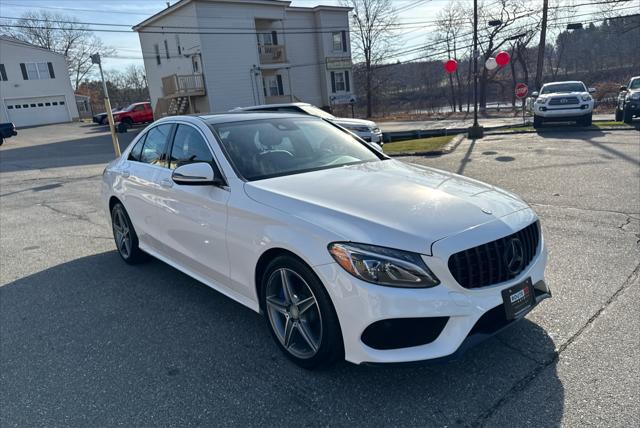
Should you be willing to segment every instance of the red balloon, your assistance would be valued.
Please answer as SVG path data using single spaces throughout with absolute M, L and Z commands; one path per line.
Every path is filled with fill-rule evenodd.
M 503 51 L 500 51 L 495 57 L 495 59 L 499 67 L 503 67 L 508 64 L 510 60 L 510 56 L 507 52 Z
M 458 64 L 456 60 L 452 59 L 448 59 L 444 64 L 445 71 L 448 73 L 452 73 L 456 71 L 457 67 Z

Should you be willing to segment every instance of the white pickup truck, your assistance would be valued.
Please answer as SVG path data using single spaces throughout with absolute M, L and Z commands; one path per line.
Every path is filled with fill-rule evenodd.
M 533 92 L 532 95 L 536 99 L 533 105 L 534 123 L 534 128 L 541 127 L 544 122 L 560 122 L 575 121 L 578 125 L 590 126 L 592 122 L 592 114 L 594 106 L 594 99 L 590 94 L 596 91 L 594 88 L 587 88 L 583 82 L 577 81 L 566 81 L 562 82 L 552 82 L 544 84 L 539 92 Z

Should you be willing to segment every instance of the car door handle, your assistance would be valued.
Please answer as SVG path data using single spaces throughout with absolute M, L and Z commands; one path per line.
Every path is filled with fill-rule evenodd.
M 169 188 L 173 187 L 173 181 L 169 179 L 162 179 L 160 182 L 160 186 L 164 188 Z

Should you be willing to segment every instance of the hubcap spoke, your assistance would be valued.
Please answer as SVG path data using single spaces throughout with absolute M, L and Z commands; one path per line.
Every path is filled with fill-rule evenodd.
M 277 300 L 273 297 L 267 297 L 266 301 L 268 306 L 278 312 L 284 315 L 288 315 L 287 306 L 286 308 L 285 304 Z
M 298 302 L 297 305 L 300 316 L 301 315 L 306 312 L 309 308 L 313 307 L 316 303 L 315 298 L 311 296 Z
M 313 339 L 309 330 L 305 323 L 301 322 L 296 322 L 296 326 L 300 334 L 311 349 L 314 353 L 317 352 L 317 345 Z
M 281 269 L 280 271 L 280 275 L 282 284 L 282 288 L 284 293 L 285 302 L 288 303 L 293 303 L 294 301 L 294 294 L 289 281 L 286 269 Z
M 285 322 L 284 341 L 283 345 L 288 349 L 291 345 L 291 340 L 295 322 L 289 317 L 287 317 Z

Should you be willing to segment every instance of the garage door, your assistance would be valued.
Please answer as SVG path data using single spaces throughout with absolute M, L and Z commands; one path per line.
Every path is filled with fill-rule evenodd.
M 66 122 L 70 121 L 69 111 L 66 104 L 64 95 L 54 97 L 43 97 L 19 99 L 6 99 L 4 100 L 10 121 L 14 123 L 17 127 L 31 126 L 54 123 Z

